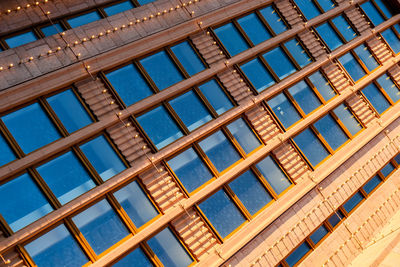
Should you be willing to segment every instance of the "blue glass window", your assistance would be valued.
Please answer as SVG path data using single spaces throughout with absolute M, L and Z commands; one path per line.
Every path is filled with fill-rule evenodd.
M 343 104 L 342 104 L 333 110 L 335 114 L 345 126 L 349 132 L 353 135 L 357 134 L 361 129 L 362 131 L 362 127 L 360 124 L 348 108 L 348 107 Z
M 87 112 L 79 101 L 74 93 L 70 90 L 66 90 L 66 91 L 50 97 L 47 100 L 50 105 L 57 115 L 66 129 L 71 133 L 92 123 L 92 120 Z
M 314 233 L 310 235 L 310 239 L 312 240 L 314 244 L 318 244 L 318 242 L 326 236 L 329 232 L 327 228 L 323 225 L 321 225 Z
M 133 8 L 135 7 L 132 3 L 132 2 L 128 0 L 128 1 L 121 2 L 104 8 L 105 13 L 109 16 L 111 16 L 122 12 Z
M 395 168 L 393 164 L 392 163 L 388 163 L 385 167 L 380 170 L 380 171 L 384 177 L 386 177 L 390 174 L 392 173 L 392 172 Z
M 351 53 L 347 53 L 339 58 L 339 61 L 344 67 L 354 81 L 357 81 L 366 75 L 366 73 L 354 57 Z
M 341 46 L 342 44 L 343 46 L 343 41 L 341 40 L 339 36 L 334 30 L 331 25 L 327 22 L 317 27 L 316 28 L 316 29 L 318 33 L 324 41 L 330 50 L 332 51 Z
M 225 25 L 215 29 L 214 30 L 215 33 L 224 46 L 231 56 L 233 56 L 240 53 L 245 50 L 249 48 L 249 46 L 237 29 L 232 23 L 229 23 Z
M 287 264 L 291 267 L 293 266 L 303 258 L 311 249 L 310 245 L 306 242 L 303 242 L 300 246 L 295 249 L 286 259 Z
M 1 150 L 0 157 L 0 166 L 1 166 L 15 159 L 16 158 L 13 152 L 8 144 L 2 135 L 0 133 L 0 152 Z
M 379 65 L 378 63 L 373 56 L 369 51 L 367 47 L 363 44 L 354 49 L 354 50 L 357 55 L 362 61 L 365 65 L 369 71 L 371 71 L 378 67 Z
M 138 248 L 137 248 L 115 264 L 114 263 L 113 267 L 127 267 L 131 266 L 144 267 L 153 267 L 153 265 L 151 262 L 140 247 Z
M 264 54 L 263 56 L 272 69 L 280 79 L 282 79 L 295 72 L 296 70 L 295 66 L 293 64 L 285 53 L 281 47 L 277 47 L 273 49 Z
M 358 192 L 354 195 L 348 200 L 343 204 L 343 207 L 347 213 L 351 212 L 364 198 L 364 196 L 359 192 Z
M 0 206 L 0 213 L 13 231 L 17 231 L 44 216 L 53 210 L 53 209 L 47 201 L 34 182 L 29 174 L 26 173 L 4 184 L 0 185 L 0 203 L 4 203 Z M 3 204 L 7 203 L 7 205 Z
M 233 107 L 233 106 L 231 102 L 225 93 L 217 82 L 213 79 L 199 86 L 198 86 L 200 90 L 214 109 L 218 115 L 222 114 Z
M 213 175 L 201 160 L 195 151 L 191 148 L 190 148 L 176 156 L 168 161 L 168 163 L 172 170 L 182 183 L 189 193 L 193 191 L 197 188 L 211 179 Z
M 237 21 L 242 28 L 245 32 L 253 44 L 256 45 L 272 37 L 271 36 L 271 35 L 264 25 L 255 13 L 252 13 L 248 15 L 237 20 Z
M 334 214 L 330 217 L 328 218 L 328 222 L 330 223 L 332 227 L 335 227 L 344 217 L 344 216 L 340 210 L 337 210 L 335 214 Z
M 274 79 L 270 73 L 262 63 L 260 59 L 256 58 L 240 66 L 243 72 L 256 90 L 260 92 L 264 90 L 275 83 Z
M 315 166 L 318 164 L 328 156 L 330 156 L 328 152 L 325 148 L 320 141 L 310 129 L 307 129 L 295 137 L 293 139 L 299 148 L 303 153 L 312 165 Z
M 302 80 L 288 89 L 289 92 L 301 108 L 306 115 L 310 113 L 322 105 L 320 101 L 317 97 L 312 90 L 304 80 Z
M 143 77 L 138 70 L 134 65 L 130 64 L 106 74 L 107 79 L 109 80 L 111 84 L 125 104 L 127 106 L 129 106 L 153 94 L 153 93 L 149 86 Z
M 126 167 L 103 135 L 96 138 L 80 146 L 81 149 L 92 165 L 104 181 L 123 171 Z
M 68 19 L 67 20 L 67 21 L 71 28 L 75 28 L 86 24 L 102 19 L 101 18 L 100 14 L 96 11 L 94 11 L 81 15 Z
M 330 84 L 326 79 L 321 73 L 322 72 L 318 71 L 312 74 L 313 75 L 308 76 L 309 79 L 321 95 L 325 101 L 327 101 L 331 99 L 335 96 L 336 96 L 336 92 L 333 89 Z
M 2 117 L 2 119 L 6 126 L 25 154 L 29 153 L 60 138 L 60 135 L 49 118 L 38 103 L 34 103 Z
M 91 246 L 96 254 L 100 254 L 129 234 L 129 233 L 116 214 L 108 202 L 104 199 L 73 217 L 71 218 Z
M 274 32 L 277 35 L 287 30 L 287 28 L 285 24 L 282 19 L 277 12 L 272 6 L 268 6 L 264 8 L 260 10 L 259 10 L 262 15 Z
M 204 124 L 212 119 L 212 116 L 196 94 L 192 91 L 190 91 L 170 101 L 169 103 L 185 125 L 189 131 L 192 131 Z
M 229 185 L 235 195 L 237 195 L 240 200 L 249 212 L 253 215 L 270 202 L 272 198 L 255 176 L 252 171 L 248 171 L 238 177 L 233 181 Z
M 387 74 L 384 74 L 378 78 L 377 81 L 382 88 L 388 95 L 390 98 L 394 103 L 397 102 L 400 98 L 400 91 L 396 85 L 395 85 L 391 79 Z
M 269 156 L 268 156 L 255 165 L 257 166 L 256 167 L 271 186 L 276 193 L 278 195 L 288 188 L 291 184 L 290 180 L 289 180 L 274 160 Z
M 360 5 L 363 10 L 375 27 L 376 26 L 380 24 L 384 21 L 384 19 L 373 4 L 369 1 L 366 2 Z
M 268 104 L 278 118 L 285 128 L 288 128 L 295 123 L 301 119 L 301 117 L 291 102 L 286 96 L 286 95 L 282 93 L 267 101 Z
M 377 175 L 372 178 L 362 187 L 367 194 L 369 194 L 382 182 L 381 178 Z
M 78 244 L 71 235 L 64 225 L 60 225 L 26 245 L 24 247 L 31 257 L 37 266 L 43 267 L 64 266 L 81 266 L 88 262 L 88 259 L 82 251 Z
M 35 34 L 31 31 L 28 32 L 20 34 L 7 38 L 5 38 L 5 41 L 9 47 L 9 48 L 13 48 L 29 43 L 37 40 L 38 39 Z
M 345 18 L 342 15 L 332 19 L 333 24 L 334 24 L 339 31 L 347 42 L 348 42 L 355 38 L 357 34 L 350 24 L 349 24 Z
M 241 225 L 246 220 L 228 196 L 223 190 L 221 190 L 211 196 L 203 202 L 199 204 L 200 208 L 205 215 L 221 236 L 224 238 Z
M 137 119 L 139 123 L 154 144 L 158 149 L 162 148 L 183 136 L 183 134 L 178 127 L 169 114 L 163 106 L 160 106 L 138 117 Z
M 362 92 L 375 109 L 380 115 L 390 107 L 390 104 L 376 86 L 376 85 L 372 83 L 363 89 L 362 88 Z
M 400 165 L 400 154 L 396 156 L 394 160 Z
M 374 0 L 374 1 L 380 9 L 388 19 L 392 17 L 395 13 L 394 12 L 393 13 L 394 9 L 393 10 L 388 8 L 386 3 L 387 3 L 387 1 L 379 0 Z
M 348 138 L 344 132 L 337 123 L 333 117 L 329 114 L 322 118 L 317 121 L 314 125 L 317 130 L 327 142 L 333 150 L 336 150 L 348 140 Z
M 315 4 L 312 0 L 294 0 L 294 1 L 304 15 L 307 20 L 309 20 L 321 14 L 321 13 Z
M 388 44 L 395 54 L 398 54 L 400 51 L 400 41 L 399 37 L 395 34 L 393 30 L 389 28 L 390 29 L 384 30 L 386 31 L 381 32 L 382 37 L 384 38 L 387 44 Z
M 240 118 L 226 126 L 238 142 L 245 152 L 247 154 L 254 150 L 256 148 L 260 146 L 261 144 L 247 124 L 242 118 Z
M 304 49 L 301 44 L 297 39 L 292 39 L 284 44 L 287 50 L 291 52 L 290 53 L 301 68 L 307 65 L 312 62 L 312 59 L 311 58 Z
M 180 81 L 184 78 L 183 76 L 175 64 L 164 50 L 157 53 L 147 57 L 140 60 L 140 62 L 146 71 L 150 76 L 160 91 Z
M 138 0 L 138 1 L 140 5 L 144 5 L 155 1 L 156 0 Z
M 190 44 L 186 41 L 172 47 L 171 48 L 172 51 L 184 68 L 189 75 L 192 76 L 197 73 L 205 69 L 205 67 L 203 63 Z
M 331 0 L 317 0 L 317 1 L 324 11 L 326 12 L 332 9 L 336 6 L 334 2 Z
M 198 143 L 207 156 L 211 161 L 218 171 L 221 172 L 230 166 L 241 158 L 239 154 L 221 131 L 217 131 L 217 132 L 208 137 L 200 142 Z
M 44 35 L 45 36 L 51 36 L 55 34 L 60 33 L 64 31 L 63 27 L 58 23 L 53 24 L 48 26 L 45 26 L 41 28 L 40 29 Z
M 140 227 L 158 215 L 157 211 L 151 202 L 136 181 L 134 181 L 129 184 L 125 186 L 121 189 L 114 193 L 115 197 L 130 218 L 134 223 L 136 227 Z
M 62 205 L 86 192 L 95 186 L 95 184 L 92 180 L 89 174 L 75 155 L 70 151 L 38 167 L 37 170 L 59 201 Z

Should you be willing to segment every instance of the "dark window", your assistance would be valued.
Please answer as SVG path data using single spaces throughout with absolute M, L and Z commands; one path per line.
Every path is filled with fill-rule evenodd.
M 41 32 L 47 37 L 47 36 L 51 36 L 55 34 L 60 33 L 64 31 L 64 29 L 59 22 L 48 26 L 45 26 L 40 28 Z
M 376 175 L 372 178 L 362 187 L 367 194 L 369 194 L 382 182 L 381 178 L 377 175 Z
M 340 210 L 336 211 L 332 216 L 328 218 L 328 222 L 330 223 L 332 227 L 335 227 L 344 217 L 344 216 Z
M 352 211 L 364 198 L 364 196 L 359 192 L 356 193 L 356 194 L 352 196 L 349 200 L 346 201 L 343 205 L 344 210 L 348 213 Z
M 380 170 L 380 171 L 384 177 L 386 177 L 390 175 L 395 168 L 393 164 L 389 162 L 385 167 Z
M 12 36 L 12 37 L 5 38 L 5 41 L 9 47 L 9 48 L 13 48 L 29 43 L 37 40 L 38 39 L 36 35 L 31 31 L 24 33 Z
M 286 261 L 289 266 L 293 266 L 303 258 L 311 249 L 310 245 L 306 242 L 303 242 L 300 246 L 295 249 L 286 259 Z
M 314 244 L 318 244 L 320 240 L 324 238 L 329 232 L 327 228 L 323 225 L 321 225 L 314 233 L 310 235 L 310 239 L 312 240 Z
M 96 11 L 94 11 L 81 15 L 68 19 L 67 20 L 67 21 L 71 28 L 75 28 L 86 24 L 102 19 L 101 18 L 100 14 Z
M 122 2 L 121 2 L 104 8 L 104 10 L 108 17 L 122 12 L 133 8 L 135 7 L 130 0 Z

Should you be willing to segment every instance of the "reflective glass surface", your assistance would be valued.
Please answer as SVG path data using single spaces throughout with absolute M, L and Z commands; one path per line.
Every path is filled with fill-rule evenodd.
M 137 102 L 142 99 L 147 97 L 153 94 L 153 93 L 149 86 L 143 77 L 138 70 L 133 64 L 128 65 L 108 73 L 105 75 L 112 85 L 127 107 Z
M 393 8 L 391 9 L 388 8 L 388 2 L 384 0 L 375 0 L 375 2 L 377 5 L 387 18 L 391 18 L 395 13 L 394 12 L 395 10 Z
M 390 29 L 384 30 L 386 31 L 381 32 L 381 34 L 385 40 L 389 45 L 392 50 L 393 50 L 395 54 L 398 54 L 400 51 L 400 40 L 395 34 L 393 30 L 389 28 Z
M 140 60 L 140 62 L 146 71 L 150 76 L 160 91 L 184 79 L 183 75 L 181 73 L 168 55 L 165 51 L 160 51 L 160 52 L 144 58 Z
M 189 193 L 193 191 L 200 186 L 212 178 L 213 174 L 210 172 L 206 166 L 201 160 L 195 151 L 191 148 L 190 148 L 176 156 L 168 161 L 170 167 L 182 183 Z
M 214 109 L 218 115 L 222 114 L 233 107 L 233 106 L 231 102 L 225 93 L 217 82 L 213 79 L 199 86 L 198 86 L 200 90 Z
M 125 169 L 126 167 L 103 135 L 96 138 L 80 146 L 81 149 L 92 165 L 104 181 L 119 173 Z
M 129 184 L 125 186 L 121 189 L 115 192 L 114 195 L 117 200 L 121 205 L 130 218 L 134 223 L 136 227 L 140 227 L 149 221 L 153 218 L 159 214 L 137 182 L 134 181 Z
M 255 165 L 257 166 L 256 167 L 278 195 L 281 193 L 291 185 L 291 183 L 289 180 L 280 168 L 270 156 L 268 156 Z
M 268 104 L 285 128 L 288 128 L 295 123 L 301 119 L 301 117 L 293 105 L 289 100 L 285 94 L 282 93 L 267 101 Z
M 396 156 L 394 160 L 399 164 L 400 164 L 400 154 Z
M 321 13 L 317 7 L 312 0 L 294 0 L 294 1 L 304 15 L 307 20 L 309 20 L 321 14 Z
M 155 1 L 156 0 L 138 0 L 138 1 L 140 5 L 144 5 Z
M 129 234 L 129 233 L 116 214 L 108 202 L 104 199 L 80 213 L 71 218 L 74 223 L 75 223 L 96 254 L 100 254 Z
M 393 102 L 398 102 L 396 101 L 400 100 L 400 91 L 396 85 L 395 85 L 391 79 L 387 74 L 384 74 L 378 78 L 377 81 L 379 84 L 384 90 L 388 95 Z
M 88 262 L 88 259 L 82 251 L 78 244 L 64 225 L 60 225 L 26 245 L 24 247 L 37 266 L 44 267 L 52 267 L 57 266 L 62 267 L 81 266 Z
M 0 185 L 0 203 L 4 203 L 0 206 L 0 213 L 13 231 L 15 232 L 35 221 L 52 211 L 53 209 L 36 185 L 29 174 L 25 173 L 4 184 Z M 7 205 L 3 204 L 7 203 Z
M 379 114 L 381 114 L 390 107 L 390 104 L 378 89 L 373 83 L 362 89 L 362 92 L 375 109 Z
M 277 47 L 273 49 L 264 54 L 263 56 L 268 63 L 279 78 L 280 79 L 282 79 L 295 72 L 296 68 L 282 49 L 281 47 Z
M 256 58 L 240 66 L 243 72 L 247 77 L 257 91 L 260 92 L 264 90 L 268 87 L 274 84 L 275 84 L 275 82 L 272 76 L 262 63 L 260 59 Z
M 247 154 L 254 150 L 256 148 L 260 146 L 261 144 L 247 124 L 242 118 L 240 118 L 226 126 L 238 142 L 245 152 Z
M 303 153 L 307 158 L 312 165 L 314 166 L 321 162 L 323 160 L 329 155 L 328 151 L 324 148 L 322 144 L 315 135 L 310 129 L 307 129 L 295 137 L 293 139 Z
M 380 172 L 384 175 L 382 176 L 387 177 L 395 168 L 393 164 L 392 163 L 388 163 L 385 167 L 380 170 Z
M 341 40 L 339 36 L 329 24 L 327 22 L 317 27 L 316 28 L 316 29 L 318 33 L 324 41 L 330 50 L 332 51 L 341 46 L 342 44 L 343 46 L 343 41 Z
M 38 103 L 35 103 L 30 105 L 8 114 L 2 117 L 2 119 L 6 126 L 25 154 L 29 153 L 60 138 L 61 136 L 47 115 Z
M 301 68 L 307 65 L 312 62 L 312 60 L 304 49 L 301 45 L 299 41 L 296 39 L 292 39 L 284 44 L 287 49 Z
M 382 181 L 380 177 L 377 175 L 372 178 L 362 187 L 367 194 L 371 193 Z
M 10 47 L 8 48 L 13 48 L 29 43 L 37 40 L 38 39 L 35 34 L 31 31 L 28 32 L 12 36 L 4 39 L 7 44 Z
M 322 8 L 325 12 L 329 10 L 334 8 L 335 7 L 335 3 L 331 0 L 317 0 L 317 1 Z
M 352 54 L 348 53 L 339 58 L 339 62 L 341 63 L 352 78 L 354 81 L 358 81 L 360 79 L 365 76 L 366 72 L 365 72 L 357 61 Z
M 0 166 L 1 166 L 15 159 L 17 159 L 16 158 L 13 152 L 8 144 L 2 135 L 0 133 L 0 152 L 1 150 L 0 157 Z
M 366 14 L 373 24 L 376 26 L 383 22 L 385 20 L 372 3 L 373 2 L 368 1 L 360 5 L 362 9 Z
M 45 36 L 51 36 L 55 34 L 63 32 L 64 30 L 60 24 L 59 23 L 55 23 L 55 24 L 47 26 L 40 28 L 40 29 Z
M 317 90 L 321 95 L 326 102 L 335 96 L 336 96 L 336 93 L 330 85 L 328 81 L 326 79 L 321 73 L 319 70 L 308 77 Z
M 171 143 L 179 138 L 183 136 L 183 134 L 180 130 L 176 124 L 172 119 L 169 114 L 163 106 L 160 106 L 144 114 L 137 118 L 138 122 L 147 134 L 156 147 L 160 149 Z
M 357 34 L 351 26 L 343 16 L 339 16 L 337 17 L 332 19 L 333 24 L 334 24 L 339 31 L 347 42 L 351 41 L 353 39 L 357 36 Z
M 105 13 L 109 16 L 111 16 L 122 12 L 130 9 L 134 8 L 134 6 L 131 1 L 127 0 L 128 1 L 121 2 L 104 8 Z
M 348 140 L 348 138 L 344 132 L 337 123 L 333 117 L 329 114 L 322 118 L 317 121 L 314 125 L 317 130 L 327 142 L 331 147 L 334 150 L 336 150 L 343 144 Z
M 217 36 L 231 56 L 233 56 L 249 48 L 249 46 L 237 29 L 232 23 L 229 23 L 216 29 L 214 29 L 214 31 Z
M 222 237 L 223 239 L 227 236 L 244 222 L 245 222 L 245 219 L 238 209 L 224 191 L 221 190 L 211 196 L 203 202 L 198 205 L 202 211 L 211 223 Z
M 349 132 L 353 135 L 357 134 L 361 129 L 362 131 L 362 127 L 360 124 L 354 116 L 350 111 L 348 107 L 343 104 L 342 104 L 333 110 L 335 114 L 345 126 Z
M 344 207 L 345 211 L 349 213 L 351 211 L 364 199 L 364 196 L 359 192 L 358 192 L 354 195 L 347 201 L 343 204 L 343 209 Z
M 287 30 L 287 28 L 285 24 L 282 19 L 274 9 L 272 6 L 268 6 L 264 8 L 259 11 L 272 29 L 276 35 L 277 35 Z
M 198 143 L 207 156 L 211 161 L 218 171 L 221 172 L 230 166 L 241 158 L 239 154 L 221 131 L 217 131 L 217 132 L 208 137 L 200 142 Z
M 191 76 L 205 69 L 205 67 L 199 57 L 187 41 L 186 41 L 172 47 L 171 48 L 172 51 L 178 59 L 188 74 Z
M 358 55 L 369 71 L 371 71 L 380 66 L 373 56 L 369 51 L 367 47 L 363 44 L 355 48 L 354 49 L 355 53 Z
M 95 186 L 95 184 L 92 180 L 89 174 L 78 159 L 73 152 L 70 151 L 38 167 L 37 170 L 40 175 L 55 195 L 62 205 L 86 192 Z
M 304 80 L 302 80 L 288 89 L 289 92 L 301 108 L 305 114 L 309 114 L 310 113 L 322 105 L 320 101 L 308 85 Z
M 344 216 L 341 211 L 337 210 L 335 214 L 333 214 L 330 218 L 329 216 L 328 220 L 332 227 L 335 227 L 344 217 Z
M 115 264 L 114 263 L 113 267 L 128 267 L 132 266 L 139 267 L 153 267 L 153 265 L 151 262 L 144 253 L 142 249 L 140 248 L 141 247 L 137 248 L 119 261 Z
M 324 237 L 329 233 L 328 229 L 323 225 L 321 225 L 314 233 L 310 235 L 310 239 L 312 240 L 314 244 L 316 244 Z
M 311 250 L 311 248 L 309 244 L 305 242 L 303 242 L 300 246 L 295 249 L 286 259 L 286 261 L 289 266 L 293 266 L 303 257 Z
M 92 12 L 87 13 L 79 16 L 68 19 L 67 20 L 68 24 L 72 27 L 70 28 L 75 28 L 101 19 L 101 18 L 100 14 L 96 11 L 92 11 Z
M 253 44 L 256 45 L 270 38 L 271 38 L 271 34 L 269 32 L 255 13 L 252 13 L 248 15 L 237 20 L 237 21 L 242 28 L 245 32 Z

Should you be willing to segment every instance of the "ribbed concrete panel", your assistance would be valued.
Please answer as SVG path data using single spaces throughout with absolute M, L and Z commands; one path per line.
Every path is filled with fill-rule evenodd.
M 292 3 L 288 0 L 281 0 L 276 2 L 275 1 L 276 6 L 283 16 L 290 26 L 292 26 L 292 27 L 298 24 L 303 23 L 303 21 L 301 17 L 301 15 L 294 7 Z
M 358 32 L 362 33 L 362 32 L 371 29 L 370 24 L 365 17 L 365 15 L 363 15 L 357 7 L 354 7 L 349 9 L 344 12 L 351 22 L 354 25 Z
M 387 61 L 392 58 L 392 53 L 388 48 L 386 44 L 384 43 L 382 39 L 377 39 L 381 37 L 374 37 L 370 39 L 366 41 L 366 42 L 368 46 L 369 47 L 380 62 L 383 63 Z
M 400 68 L 398 64 L 395 65 L 388 70 L 389 75 L 393 78 L 396 83 L 397 81 L 397 84 L 400 84 Z
M 246 112 L 245 114 L 251 124 L 255 130 L 265 143 L 266 143 L 277 135 L 281 133 L 281 131 L 272 117 L 269 113 L 265 108 L 261 106 L 258 106 Z
M 363 97 L 359 95 L 353 95 L 353 96 L 347 99 L 346 101 L 356 115 L 359 120 L 366 126 L 368 127 L 376 118 L 375 112 L 373 110 Z
M 314 58 L 317 58 L 321 56 L 326 54 L 326 50 L 325 50 L 323 45 L 322 44 L 317 38 L 315 35 L 313 30 L 306 30 L 308 31 L 304 31 L 298 35 L 301 40 L 305 46 Z
M 191 36 L 191 39 L 193 43 L 196 47 L 207 63 L 210 65 L 221 62 L 227 59 L 218 46 L 216 42 L 211 35 L 204 32 L 199 32 L 201 33 Z
M 283 168 L 294 181 L 298 180 L 302 176 L 307 173 L 311 171 L 307 164 L 290 142 L 286 142 L 273 151 L 273 153 Z
M 23 259 L 17 250 L 18 249 L 14 249 L 9 251 L 7 251 L 4 255 L 0 255 L 4 258 L 2 260 L 0 257 L 0 267 L 19 267 L 28 266 Z M 6 237 L 4 233 L 3 233 L 0 228 L 0 241 L 2 241 L 7 238 Z
M 236 102 L 240 104 L 242 101 L 246 99 L 253 94 L 250 89 L 240 76 L 236 71 L 232 69 L 228 69 L 228 70 L 217 75 L 220 80 L 225 87 L 229 92 Z
M 178 204 L 180 200 L 184 198 L 184 196 L 181 190 L 178 186 L 175 181 L 162 165 L 157 165 L 157 171 L 154 167 L 139 176 L 147 190 L 153 198 L 156 203 L 161 210 L 164 211 L 176 204 Z
M 203 220 L 199 215 L 194 209 L 189 209 L 187 213 L 183 215 L 171 222 L 174 228 L 187 247 L 189 248 L 192 253 L 197 259 L 201 259 L 203 255 L 205 256 L 212 251 L 213 248 L 219 244 L 215 236 Z
M 322 67 L 323 72 L 324 72 L 331 83 L 336 89 L 340 94 L 343 91 L 347 88 L 348 88 L 351 83 L 339 66 L 333 63 L 330 63 Z

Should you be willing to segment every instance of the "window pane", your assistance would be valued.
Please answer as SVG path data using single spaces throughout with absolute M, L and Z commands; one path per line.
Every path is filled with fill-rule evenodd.
M 69 133 L 71 133 L 92 123 L 92 120 L 89 115 L 75 95 L 70 89 L 63 92 L 48 98 L 47 100 L 50 105 L 62 123 Z
M 326 101 L 327 101 L 336 96 L 336 93 L 330 85 L 330 84 L 320 72 L 321 71 L 318 71 L 313 74 L 309 76 L 308 77 L 312 83 L 324 99 Z
M 387 7 L 387 1 L 377 0 L 375 0 L 375 2 L 377 5 L 387 18 L 391 18 L 395 13 L 394 12 L 393 13 L 394 9 L 392 10 Z
M 349 213 L 351 211 L 364 199 L 364 196 L 359 192 L 358 192 L 354 195 L 347 201 L 343 204 L 343 209 L 344 207 L 345 211 Z
M 195 151 L 191 147 L 189 149 L 181 153 L 168 161 L 168 164 L 187 190 L 189 193 L 193 191 L 197 188 L 211 179 L 213 175 L 201 160 Z
M 361 129 L 362 131 L 362 127 L 360 124 L 354 116 L 347 107 L 343 104 L 342 104 L 335 108 L 334 111 L 335 115 L 337 116 L 351 134 L 354 135 L 360 131 Z
M 328 229 L 323 225 L 321 225 L 314 233 L 310 235 L 310 239 L 312 240 L 314 244 L 316 244 L 324 237 L 329 233 Z
M 155 1 L 156 0 L 138 0 L 138 1 L 140 5 L 144 5 Z
M 272 198 L 255 176 L 252 171 L 248 171 L 238 177 L 233 181 L 229 185 L 232 190 L 237 196 L 249 212 L 253 215 L 270 202 Z
M 255 13 L 252 13 L 248 15 L 237 20 L 237 21 L 245 32 L 254 45 L 256 45 L 270 38 L 271 38 L 271 34 L 268 31 Z
M 321 13 L 313 2 L 312 0 L 294 0 L 294 1 L 304 15 L 307 20 L 309 20 L 321 14 Z
M 263 9 L 259 10 L 262 15 L 272 29 L 275 33 L 277 35 L 287 30 L 287 28 L 281 17 L 278 14 L 275 9 L 271 6 L 268 6 Z
M 205 69 L 205 67 L 199 57 L 188 42 L 186 41 L 172 47 L 171 48 L 172 51 L 178 59 L 179 61 L 190 76 L 191 76 Z
M 165 229 L 149 240 L 147 242 L 150 247 L 154 252 L 160 260 L 165 267 L 175 267 L 186 266 L 190 265 L 193 261 L 185 249 L 180 243 L 176 237 L 169 228 L 165 228 Z
M 217 82 L 215 80 L 211 80 L 199 86 L 198 86 L 200 90 L 214 109 L 218 115 L 222 114 L 233 107 L 233 106 L 231 102 Z
M 381 114 L 390 107 L 390 104 L 374 84 L 370 84 L 361 91 L 379 114 Z
M 231 133 L 235 138 L 238 142 L 245 152 L 247 154 L 254 150 L 256 148 L 260 146 L 261 144 L 247 124 L 242 118 L 239 118 L 239 119 L 229 124 L 227 127 Z
M 29 153 L 60 138 L 60 135 L 46 114 L 38 103 L 35 103 L 20 109 L 2 117 L 2 119 L 6 126 L 25 154 Z
M 329 218 L 328 219 L 328 220 L 332 227 L 335 227 L 344 217 L 344 216 L 340 210 L 337 210 L 335 214 L 334 214 Z
M 396 85 L 395 85 L 391 79 L 387 74 L 384 74 L 378 78 L 377 81 L 379 84 L 384 90 L 388 95 L 393 102 L 397 102 L 400 98 L 400 91 Z
M 73 152 L 70 151 L 44 164 L 37 168 L 38 172 L 47 184 L 62 205 L 86 192 L 95 186 L 95 184 L 92 180 L 89 174 L 78 159 Z
M 257 91 L 260 92 L 272 85 L 276 83 L 275 82 L 272 76 L 262 63 L 259 58 L 256 58 L 240 66 L 243 72 L 247 77 Z
M 384 168 L 382 168 L 380 172 L 382 173 L 384 177 L 387 177 L 395 168 L 393 164 L 392 163 L 388 163 Z
M 104 8 L 105 13 L 109 16 L 111 16 L 122 12 L 130 9 L 134 8 L 134 5 L 133 5 L 130 0 L 126 1 L 109 6 Z
M 322 144 L 312 131 L 309 129 L 307 129 L 295 137 L 293 139 L 298 146 L 299 148 L 307 158 L 312 165 L 315 166 L 321 162 L 323 160 L 329 155 L 328 151 L 324 148 Z
M 222 189 L 207 199 L 203 202 L 198 205 L 202 211 L 211 223 L 222 237 L 223 239 L 227 236 L 244 222 L 245 222 L 245 219 L 238 209 L 233 203 L 226 193 Z
M 330 25 L 327 22 L 317 27 L 316 28 L 316 29 L 318 33 L 331 51 L 332 51 L 341 46 L 342 44 L 343 46 L 343 42 L 338 35 Z
M 334 150 L 336 150 L 343 144 L 348 140 L 348 138 L 344 132 L 330 114 L 329 114 L 317 121 L 314 125 L 317 130 L 327 142 L 331 147 Z
M 108 202 L 104 199 L 82 212 L 71 218 L 91 246 L 96 254 L 100 254 L 111 246 L 116 243 L 129 234 L 129 233 L 116 214 Z
M 229 23 L 216 29 L 214 29 L 215 34 L 216 34 L 219 39 L 231 56 L 233 56 L 249 48 L 249 46 L 243 38 L 242 36 L 237 29 L 232 23 Z
M 88 259 L 72 236 L 64 225 L 59 225 L 54 229 L 36 239 L 28 244 L 24 246 L 27 251 L 37 266 L 43 267 L 64 266 L 81 266 L 88 262 Z
M 60 33 L 64 31 L 63 27 L 58 23 L 55 23 L 55 24 L 43 27 L 40 29 L 44 35 L 45 36 L 51 36 L 55 34 Z
M 295 249 L 286 259 L 286 261 L 289 266 L 293 266 L 303 258 L 311 249 L 311 247 L 305 242 L 303 242 L 300 246 Z
M 289 99 L 282 93 L 267 101 L 267 102 L 273 111 L 285 128 L 288 128 L 295 123 L 301 119 L 301 117 Z
M 103 135 L 96 138 L 80 146 L 81 149 L 92 165 L 104 181 L 123 171 L 126 167 Z
M 305 114 L 309 114 L 310 113 L 316 109 L 321 106 L 321 103 L 317 97 L 311 89 L 304 80 L 303 80 L 288 89 L 289 92 L 304 112 Z
M 385 20 L 375 7 L 370 1 L 369 1 L 360 5 L 363 10 L 374 25 L 376 26 L 383 22 Z
M 395 157 L 395 161 L 399 164 L 400 164 L 400 154 Z
M 295 72 L 296 70 L 295 66 L 293 64 L 282 49 L 281 47 L 277 47 L 266 53 L 263 56 L 268 63 L 279 78 L 280 79 L 282 79 Z
M 106 74 L 107 79 L 109 80 L 111 84 L 125 104 L 127 106 L 129 106 L 153 94 L 153 93 L 149 86 L 143 77 L 134 65 L 130 64 Z
M 13 231 L 15 232 L 44 216 L 53 210 L 52 208 L 34 182 L 29 174 L 26 173 L 4 184 L 0 185 L 0 203 L 4 203 L 0 206 L 0 213 Z M 7 203 L 7 205 L 3 204 Z
M 68 19 L 67 20 L 68 24 L 72 27 L 70 28 L 75 28 L 101 19 L 101 17 L 98 12 L 94 11 L 79 16 Z
M 130 218 L 134 223 L 136 227 L 140 227 L 153 218 L 159 214 L 151 202 L 136 181 L 133 182 L 114 193 L 114 195 L 123 208 Z
M 183 136 L 182 132 L 180 130 L 169 114 L 163 106 L 160 106 L 144 114 L 137 118 L 138 122 L 147 134 L 151 140 L 158 149 L 162 148 Z
M 140 267 L 153 267 L 153 265 L 151 262 L 144 253 L 140 247 L 138 248 L 137 248 L 115 264 L 114 263 L 113 267 L 127 267 L 131 266 Z
M 190 91 L 174 99 L 169 102 L 172 107 L 177 114 L 188 129 L 190 131 L 192 131 L 209 121 L 213 119 L 209 112 L 201 101 L 198 97 L 193 91 Z
M 269 156 L 268 156 L 255 165 L 266 180 L 267 180 L 270 185 L 278 195 L 280 194 L 291 185 L 290 181 L 283 172 L 275 161 Z
M 210 136 L 199 143 L 200 146 L 207 156 L 211 161 L 218 171 L 221 172 L 230 166 L 241 158 L 240 156 L 233 146 L 226 138 L 224 134 L 220 130 Z
M 35 41 L 38 39 L 35 34 L 31 31 L 28 32 L 20 34 L 7 38 L 5 38 L 5 41 L 10 48 L 14 48 L 31 42 Z
M 1 166 L 15 159 L 17 159 L 16 158 L 13 152 L 8 144 L 2 135 L 0 133 L 0 152 L 1 150 L 0 157 L 0 166 Z
M 160 91 L 184 79 L 184 77 L 170 58 L 165 51 L 161 51 L 157 53 L 140 60 L 140 62 L 144 68 L 150 76 Z
M 339 58 L 339 62 L 341 63 L 352 78 L 354 81 L 358 81 L 360 79 L 365 76 L 366 72 L 364 71 L 360 65 L 353 56 L 349 53 L 346 54 Z
M 379 67 L 379 65 L 378 63 L 365 45 L 362 44 L 354 49 L 354 50 L 359 57 L 366 66 L 369 71 L 371 71 L 378 67 Z
M 372 178 L 362 187 L 367 194 L 370 194 L 382 181 L 378 175 L 377 175 Z
M 307 65 L 312 62 L 312 60 L 307 53 L 300 43 L 297 39 L 292 39 L 284 44 L 287 49 L 301 68 Z
M 324 11 L 327 12 L 329 10 L 334 8 L 335 7 L 335 3 L 331 0 L 317 0 L 317 1 Z
M 395 34 L 392 29 L 388 28 L 390 29 L 384 30 L 386 31 L 381 32 L 381 34 L 385 40 L 389 45 L 396 55 L 397 54 L 400 52 L 400 40 Z
M 351 41 L 353 39 L 357 36 L 357 34 L 352 27 L 342 15 L 332 19 L 333 24 L 334 24 L 339 31 L 347 42 Z

